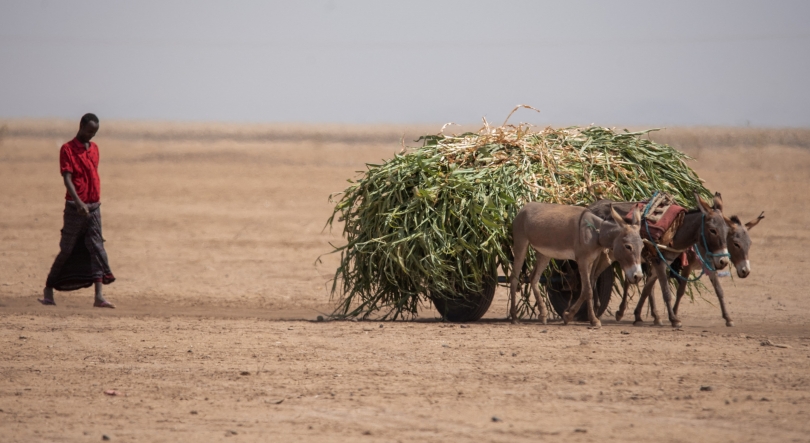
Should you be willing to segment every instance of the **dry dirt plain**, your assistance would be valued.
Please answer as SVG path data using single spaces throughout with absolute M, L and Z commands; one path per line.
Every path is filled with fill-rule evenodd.
M 516 327 L 505 322 L 506 300 L 502 290 L 484 321 L 463 326 L 438 322 L 429 306 L 415 322 L 314 322 L 317 314 L 330 312 L 328 283 L 337 263 L 334 255 L 315 261 L 340 235 L 321 231 L 331 210 L 326 196 L 342 189 L 354 172 L 399 150 L 399 137 L 422 129 L 389 127 L 264 127 L 104 123 L 99 134 L 105 239 L 117 282 L 105 289 L 116 310 L 93 310 L 91 290 L 57 294 L 57 307 L 41 307 L 36 300 L 58 246 L 63 189 L 57 169 L 58 147 L 75 132 L 73 123 L 9 121 L 0 145 L 0 441 L 123 441 L 369 441 L 601 441 L 810 441 L 810 330 L 806 297 L 810 167 L 810 149 L 773 144 L 773 137 L 736 137 L 733 130 L 716 146 L 693 142 L 718 138 L 684 137 L 683 149 L 697 156 L 693 166 L 713 190 L 721 190 L 728 208 L 748 221 L 765 209 L 767 218 L 753 232 L 753 274 L 747 279 L 723 280 L 736 328 L 726 328 L 716 306 L 702 300 L 683 306 L 683 330 L 603 320 L 603 329 L 528 322 Z M 761 345 L 766 340 L 785 347 Z M 122 395 L 104 395 L 111 388 Z

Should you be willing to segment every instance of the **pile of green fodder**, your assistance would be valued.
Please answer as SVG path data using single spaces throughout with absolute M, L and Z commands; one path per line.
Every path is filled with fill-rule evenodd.
M 523 205 L 531 201 L 585 206 L 599 199 L 630 201 L 647 198 L 657 190 L 669 193 L 684 207 L 693 207 L 693 192 L 712 197 L 696 173 L 684 163 L 689 157 L 669 146 L 655 143 L 643 136 L 651 131 L 623 132 L 596 126 L 536 130 L 525 124 L 491 127 L 486 124 L 479 132 L 448 136 L 441 133 L 420 137 L 423 146 L 404 151 L 382 164 L 372 164 L 343 192 L 329 197 L 336 205 L 327 225 L 332 226 L 336 219 L 344 222 L 343 234 L 348 242 L 332 251 L 341 253 L 341 261 L 335 275 L 332 292 L 339 300 L 334 316 L 393 319 L 416 317 L 419 305 L 441 294 L 480 293 L 486 279 L 510 274 L 511 254 L 511 222 Z M 523 299 L 528 303 L 528 288 L 523 285 Z

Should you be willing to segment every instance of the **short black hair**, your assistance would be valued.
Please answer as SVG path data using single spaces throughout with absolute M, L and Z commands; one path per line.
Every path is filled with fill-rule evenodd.
M 95 124 L 99 124 L 99 120 L 97 116 L 95 114 L 91 113 L 85 113 L 81 118 L 80 122 L 80 126 L 82 126 L 91 121 L 97 123 Z

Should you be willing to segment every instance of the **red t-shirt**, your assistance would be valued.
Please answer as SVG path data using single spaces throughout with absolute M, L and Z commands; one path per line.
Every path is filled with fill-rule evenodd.
M 97 145 L 91 141 L 89 149 L 81 142 L 75 138 L 62 146 L 60 150 L 60 169 L 61 175 L 69 171 L 72 175 L 72 181 L 76 190 L 77 196 L 85 203 L 94 203 L 100 201 L 100 182 L 97 170 L 99 161 L 99 153 Z M 66 192 L 66 200 L 72 200 L 70 193 Z

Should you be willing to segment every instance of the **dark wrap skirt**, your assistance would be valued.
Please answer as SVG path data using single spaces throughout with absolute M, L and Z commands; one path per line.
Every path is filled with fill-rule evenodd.
M 76 205 L 71 201 L 66 201 L 64 213 L 64 223 L 61 232 L 60 251 L 55 260 L 46 281 L 46 285 L 60 291 L 69 291 L 92 286 L 96 282 L 107 284 L 112 283 L 115 279 L 109 266 L 107 255 L 103 243 L 100 203 L 93 203 L 87 205 L 90 212 L 88 216 L 80 214 Z

